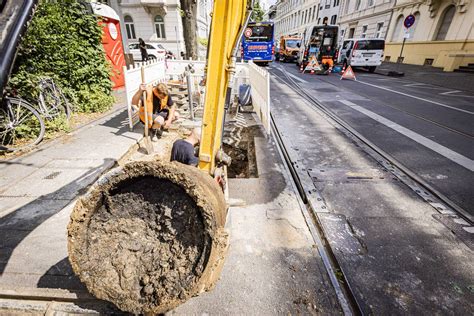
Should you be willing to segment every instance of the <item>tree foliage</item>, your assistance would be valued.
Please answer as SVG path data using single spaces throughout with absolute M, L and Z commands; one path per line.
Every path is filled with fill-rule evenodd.
M 86 5 L 82 2 L 71 0 L 56 1 L 52 0 L 41 0 L 19 49 L 13 73 L 10 79 L 10 86 L 19 92 L 22 97 L 31 100 L 36 99 L 39 78 L 46 76 L 53 78 L 57 84 L 61 87 L 76 110 L 84 112 L 104 111 L 112 105 L 111 89 L 112 85 L 109 75 L 111 69 L 105 57 L 105 53 L 101 44 L 102 32 L 96 17 L 89 12 Z
M 252 15 L 251 19 L 256 22 L 260 22 L 263 21 L 264 13 L 264 12 L 260 5 L 260 1 L 259 0 L 255 0 L 254 3 Z

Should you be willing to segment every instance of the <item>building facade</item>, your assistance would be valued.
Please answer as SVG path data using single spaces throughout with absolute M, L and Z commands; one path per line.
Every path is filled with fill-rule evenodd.
M 185 52 L 185 45 L 183 35 L 183 29 L 181 15 L 180 0 L 104 0 L 103 2 L 114 8 L 121 18 L 122 34 L 125 49 L 128 50 L 128 44 L 138 42 L 138 38 L 143 38 L 145 42 L 153 42 L 162 44 L 168 50 L 172 51 L 174 55 L 179 57 L 181 52 Z M 209 33 L 210 21 L 210 14 L 212 10 L 212 0 L 199 0 L 197 12 L 197 39 L 207 39 Z M 207 49 L 200 44 L 198 46 L 198 53 L 200 58 L 205 58 Z
M 293 34 L 301 34 L 309 25 L 317 23 L 319 6 L 320 0 L 280 0 L 275 4 L 276 8 L 276 12 L 274 20 L 275 26 L 275 39 L 279 39 L 281 36 Z
M 392 16 L 392 10 L 397 0 L 341 0 L 339 12 L 340 36 L 341 40 L 351 38 L 380 38 L 385 39 L 388 31 Z
M 469 63 L 474 63 L 474 1 L 468 0 L 425 0 L 421 1 L 399 0 L 394 7 L 388 34 L 385 54 L 387 60 L 396 62 L 400 54 L 403 38 L 407 36 L 402 57 L 404 63 L 423 65 L 427 64 L 442 68 L 446 71 L 451 71 Z M 415 24 L 407 30 L 403 25 L 404 18 L 411 14 L 415 16 Z
M 317 24 L 330 24 L 334 25 L 338 24 L 339 20 L 339 9 L 341 0 L 320 0 L 319 3 L 319 11 Z

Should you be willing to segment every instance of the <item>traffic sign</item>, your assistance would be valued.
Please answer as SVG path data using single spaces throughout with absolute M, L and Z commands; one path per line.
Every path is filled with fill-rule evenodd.
M 244 33 L 245 37 L 247 37 L 247 38 L 251 36 L 252 34 L 253 33 L 251 28 L 247 28 Z
M 404 21 L 404 26 L 407 28 L 409 28 L 414 25 L 415 21 L 415 16 L 411 14 L 407 16 Z

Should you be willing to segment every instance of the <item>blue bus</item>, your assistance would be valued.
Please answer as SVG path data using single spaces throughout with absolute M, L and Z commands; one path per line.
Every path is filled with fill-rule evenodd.
M 247 28 L 245 29 L 242 41 L 242 60 L 247 61 L 252 60 L 257 63 L 267 64 L 273 60 L 274 50 L 274 22 L 249 22 Z

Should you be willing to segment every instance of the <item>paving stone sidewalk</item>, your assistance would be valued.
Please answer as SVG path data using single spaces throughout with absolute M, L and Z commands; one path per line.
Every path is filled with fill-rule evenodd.
M 57 140 L 28 155 L 11 160 L 0 162 L 0 289 L 13 289 L 17 287 L 46 288 L 66 282 L 68 277 L 60 275 L 61 266 L 67 265 L 67 251 L 63 246 L 66 241 L 66 227 L 62 223 L 67 222 L 74 199 L 88 188 L 102 173 L 115 165 L 142 137 L 142 131 L 139 127 L 134 132 L 129 131 L 127 120 L 127 112 L 124 108 Z

